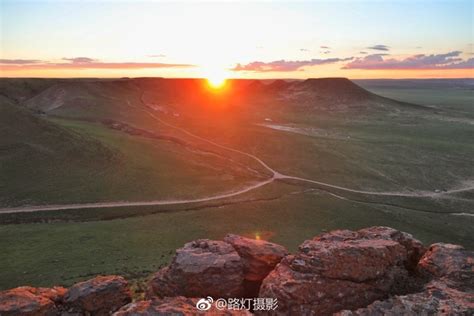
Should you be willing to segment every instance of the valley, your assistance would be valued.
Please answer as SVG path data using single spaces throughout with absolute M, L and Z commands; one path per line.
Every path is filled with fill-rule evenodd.
M 69 284 L 94 274 L 121 273 L 139 279 L 169 260 L 169 252 L 188 240 L 200 238 L 220 238 L 228 232 L 274 240 L 294 250 L 299 241 L 323 231 L 338 228 L 355 229 L 372 225 L 386 225 L 415 234 L 426 243 L 442 240 L 461 244 L 471 249 L 474 245 L 470 230 L 474 205 L 474 164 L 473 125 L 459 120 L 471 117 L 474 113 L 466 104 L 433 107 L 393 100 L 372 93 L 345 79 L 309 79 L 305 81 L 275 81 L 267 84 L 254 80 L 230 80 L 222 91 L 209 91 L 202 80 L 137 78 L 133 79 L 1 79 L 2 139 L 0 143 L 0 248 L 9 256 L 0 265 L 0 284 L 6 288 L 25 283 L 36 285 Z M 107 253 L 99 261 L 94 253 Z M 69 270 L 56 273 L 61 266 L 67 266 Z

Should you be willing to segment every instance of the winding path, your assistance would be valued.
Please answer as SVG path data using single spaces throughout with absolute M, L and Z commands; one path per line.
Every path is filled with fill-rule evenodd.
M 151 117 L 162 124 L 174 129 L 178 130 L 193 138 L 203 141 L 219 148 L 240 154 L 250 158 L 256 161 L 268 171 L 271 173 L 271 177 L 267 179 L 235 191 L 202 198 L 192 199 L 161 200 L 143 201 L 122 201 L 55 205 L 48 205 L 28 206 L 5 208 L 0 208 L 0 214 L 6 214 L 32 212 L 79 209 L 104 208 L 140 206 L 177 205 L 212 201 L 223 199 L 240 195 L 264 186 L 276 180 L 293 180 L 316 184 L 326 188 L 330 188 L 352 193 L 379 196 L 416 197 L 434 197 L 453 193 L 473 190 L 474 186 L 450 190 L 442 192 L 433 192 L 423 191 L 416 193 L 411 192 L 381 191 L 369 191 L 353 189 L 304 178 L 300 177 L 285 175 L 273 169 L 261 159 L 256 156 L 249 153 L 220 144 L 192 133 L 187 130 L 169 123 L 161 119 L 149 109 L 149 107 L 143 99 L 143 91 L 140 98 L 143 107 L 138 108 L 145 112 Z M 462 213 L 456 213 L 455 215 L 460 215 L 473 216 L 472 214 Z M 129 100 L 127 102 L 131 107 L 132 105 Z

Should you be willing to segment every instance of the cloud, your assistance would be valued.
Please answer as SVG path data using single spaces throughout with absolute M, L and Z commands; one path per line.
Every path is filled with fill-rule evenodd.
M 0 59 L 0 64 L 19 65 L 34 64 L 38 63 L 42 63 L 44 61 L 39 60 L 29 59 Z
M 262 62 L 258 61 L 252 62 L 246 65 L 238 64 L 231 70 L 236 71 L 242 71 L 265 72 L 287 72 L 299 70 L 302 70 L 303 67 L 330 64 L 343 61 L 347 61 L 352 59 L 352 57 L 343 59 L 339 58 L 317 59 L 306 60 L 300 61 L 291 61 L 281 60 L 269 62 Z
M 368 55 L 362 58 L 357 58 L 344 66 L 343 69 L 401 69 L 399 70 L 408 69 L 465 69 L 474 68 L 474 58 L 464 60 L 458 56 L 462 53 L 459 51 L 453 51 L 445 54 L 435 54 L 427 55 L 421 54 L 415 55 L 402 59 L 388 58 L 384 59 L 385 54 L 376 54 Z
M 330 47 L 328 46 L 320 46 L 321 49 L 330 49 Z
M 73 58 L 63 58 L 61 59 L 68 62 L 54 63 L 45 61 L 29 60 L 6 60 L 4 59 L 0 60 L 0 69 L 5 71 L 12 70 L 27 70 L 44 69 L 48 70 L 61 69 L 134 69 L 159 68 L 180 68 L 195 67 L 195 65 L 187 64 L 150 63 L 144 62 L 104 62 L 88 57 L 75 57 Z
M 78 64 L 91 63 L 99 61 L 91 58 L 85 57 L 76 57 L 74 58 L 62 58 L 62 60 L 70 61 L 71 63 Z
M 324 51 L 319 53 L 325 54 L 328 54 L 332 52 L 328 50 Z
M 389 51 L 390 47 L 389 47 L 385 45 L 378 44 L 378 45 L 371 46 L 367 47 L 367 49 L 383 51 Z
M 154 55 L 148 55 L 148 57 L 153 58 L 163 58 L 167 56 L 164 54 L 156 54 Z
M 358 53 L 363 54 L 369 54 L 365 51 L 361 51 Z
M 304 52 L 308 52 L 309 50 L 305 48 L 300 48 L 300 51 Z

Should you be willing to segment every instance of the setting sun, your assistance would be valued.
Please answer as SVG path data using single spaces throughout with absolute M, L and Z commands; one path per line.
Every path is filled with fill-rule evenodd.
M 228 78 L 228 73 L 223 69 L 219 67 L 215 66 L 207 66 L 203 72 L 202 73 L 203 77 L 206 78 L 208 84 L 210 88 L 215 89 L 219 89 L 223 88 L 226 83 L 226 79 Z
M 225 77 L 217 76 L 207 77 L 207 81 L 210 87 L 217 89 L 222 88 L 225 84 L 226 83 L 226 79 Z

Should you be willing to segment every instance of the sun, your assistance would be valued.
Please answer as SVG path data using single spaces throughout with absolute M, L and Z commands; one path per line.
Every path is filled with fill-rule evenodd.
M 223 87 L 224 86 L 226 82 L 226 78 L 222 76 L 209 76 L 208 78 L 207 76 L 207 81 L 210 87 L 215 89 L 219 89 Z
M 206 78 L 208 86 L 213 89 L 221 89 L 225 86 L 227 79 L 227 74 L 225 70 L 220 68 L 214 67 L 207 67 L 207 68 L 203 73 L 204 78 Z

